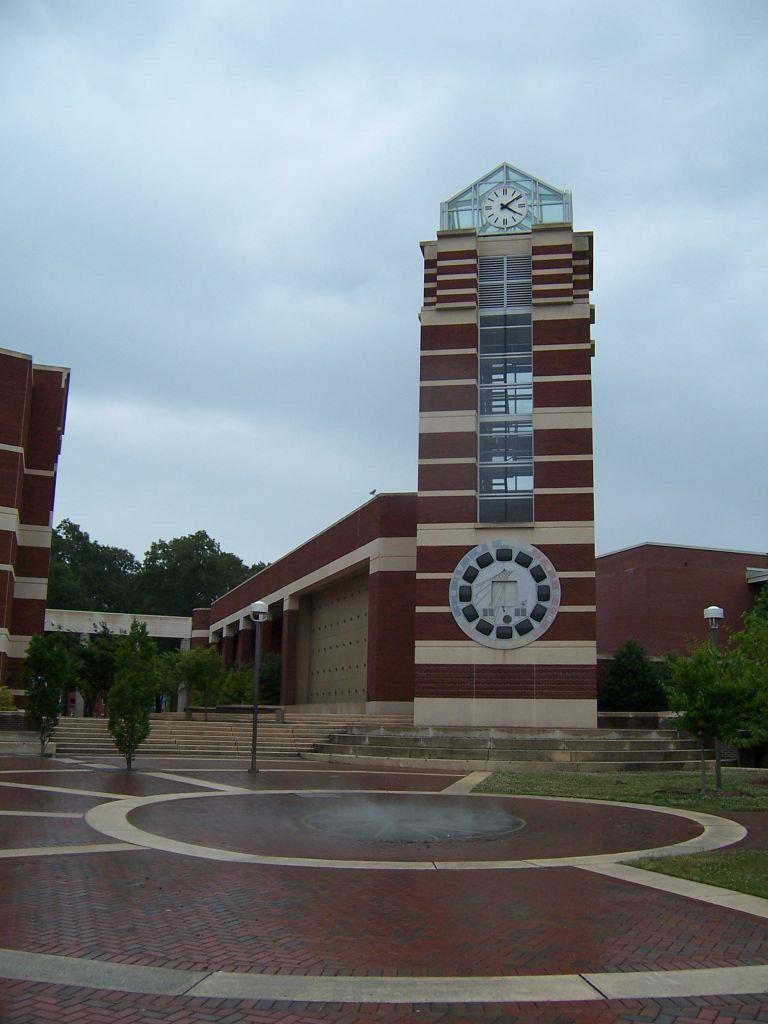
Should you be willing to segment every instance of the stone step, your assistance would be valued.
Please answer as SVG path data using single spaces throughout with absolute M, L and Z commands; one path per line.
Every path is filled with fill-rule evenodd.
M 380 766 L 384 763 L 390 767 L 414 768 L 417 764 L 419 768 L 450 772 L 493 771 L 497 770 L 522 773 L 541 772 L 587 772 L 648 771 L 693 771 L 699 768 L 699 761 L 671 761 L 621 762 L 603 761 L 581 762 L 559 762 L 530 760 L 512 761 L 461 759 L 422 759 L 415 764 L 415 759 L 395 757 L 380 758 L 360 755 L 329 754 L 317 752 L 301 754 L 302 760 L 318 761 L 328 763 Z M 714 760 L 707 760 L 708 769 L 714 768 Z
M 588 750 L 614 749 L 622 751 L 645 750 L 698 749 L 698 742 L 694 739 L 618 739 L 608 738 L 594 739 L 564 738 L 558 739 L 498 738 L 483 743 L 480 737 L 462 736 L 405 737 L 398 734 L 387 736 L 372 735 L 360 736 L 355 733 L 331 734 L 330 742 L 362 747 L 401 747 L 405 750 L 438 748 L 457 749 L 470 748 L 503 751 L 508 749 L 557 750 L 571 749 Z
M 685 761 L 699 759 L 699 749 L 639 750 L 589 750 L 533 748 L 521 749 L 512 747 L 504 749 L 481 747 L 442 747 L 368 746 L 339 743 L 318 743 L 314 748 L 316 752 L 331 755 L 336 752 L 341 754 L 377 758 L 399 757 L 420 761 L 425 759 L 440 760 L 461 759 L 511 761 L 587 762 L 602 761 L 619 763 L 629 761 L 639 762 L 656 761 Z

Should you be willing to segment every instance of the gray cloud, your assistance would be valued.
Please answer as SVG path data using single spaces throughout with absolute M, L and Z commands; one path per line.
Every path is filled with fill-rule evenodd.
M 203 527 L 246 558 L 273 558 L 364 500 L 370 490 L 415 488 L 420 239 L 435 235 L 440 201 L 504 158 L 574 192 L 576 227 L 596 231 L 597 358 L 595 364 L 598 536 L 603 551 L 649 539 L 760 549 L 765 547 L 765 326 L 760 310 L 766 268 L 765 129 L 768 16 L 763 1 L 736 3 L 550 4 L 545 14 L 522 4 L 395 3 L 95 2 L 5 3 L 0 16 L 0 122 L 9 152 L 3 171 L 3 344 L 73 368 L 70 416 L 61 465 L 56 517 L 71 516 L 101 540 L 142 550 L 152 539 Z

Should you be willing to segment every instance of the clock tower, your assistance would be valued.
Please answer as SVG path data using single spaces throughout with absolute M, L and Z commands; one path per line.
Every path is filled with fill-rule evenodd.
M 437 239 L 424 242 L 424 299 L 421 314 L 420 422 L 415 631 L 415 723 L 438 725 L 594 727 L 596 723 L 595 579 L 591 385 L 592 233 L 573 231 L 571 194 L 504 163 L 442 204 Z

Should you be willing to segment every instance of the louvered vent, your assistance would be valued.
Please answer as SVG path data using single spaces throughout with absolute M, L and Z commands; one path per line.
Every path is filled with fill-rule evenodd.
M 531 257 L 526 255 L 512 255 L 499 257 L 480 257 L 479 262 L 479 305 L 481 309 L 496 308 L 529 308 L 531 304 L 531 282 L 532 278 Z

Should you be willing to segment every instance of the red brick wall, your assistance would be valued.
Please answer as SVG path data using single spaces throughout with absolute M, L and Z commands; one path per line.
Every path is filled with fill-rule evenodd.
M 247 606 L 265 595 L 278 591 L 311 572 L 322 568 L 336 559 L 380 537 L 407 537 L 415 535 L 415 514 L 416 496 L 412 494 L 382 494 L 327 529 L 214 602 L 210 609 L 211 622 L 215 622 Z
M 669 652 L 685 653 L 691 643 L 700 642 L 709 638 L 709 630 L 703 618 L 703 609 L 712 604 L 723 606 L 726 616 L 720 631 L 723 639 L 743 627 L 742 616 L 751 609 L 757 591 L 746 582 L 746 567 L 768 567 L 768 555 L 649 544 L 645 544 L 599 557 L 597 561 L 598 651 L 601 656 L 609 655 L 629 639 L 637 640 L 651 656 L 662 656 Z
M 542 665 L 489 666 L 485 665 L 417 665 L 415 669 L 416 691 L 419 697 L 457 698 L 578 699 L 594 699 L 596 688 L 596 670 L 594 666 L 572 665 L 551 666 Z
M 413 699 L 414 687 L 414 660 L 413 655 L 414 633 L 414 605 L 415 573 L 387 571 L 370 574 L 368 586 L 368 649 L 367 696 L 369 701 L 408 701 Z

